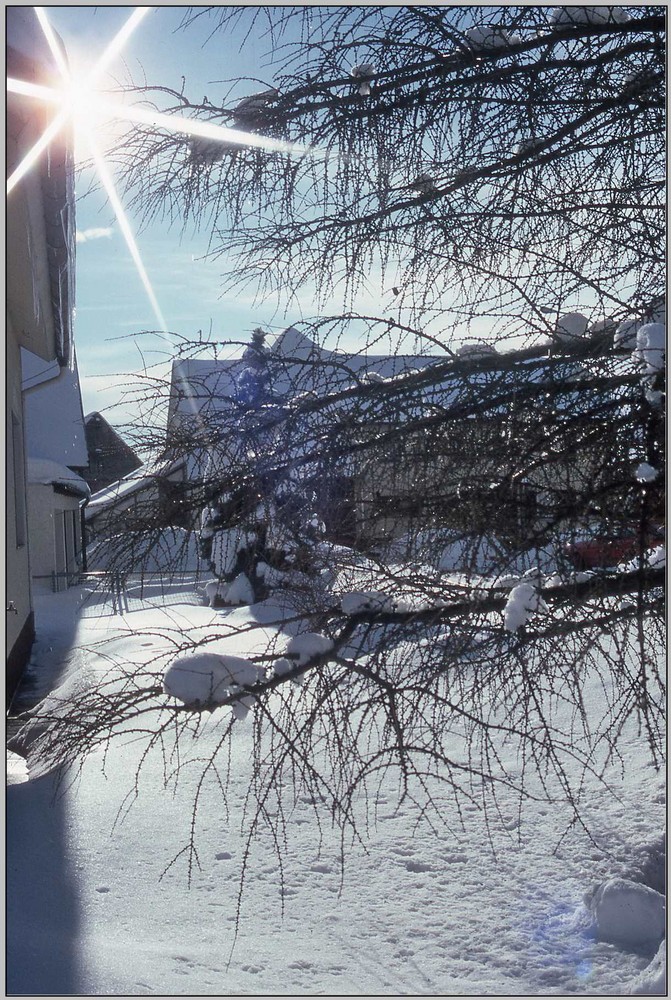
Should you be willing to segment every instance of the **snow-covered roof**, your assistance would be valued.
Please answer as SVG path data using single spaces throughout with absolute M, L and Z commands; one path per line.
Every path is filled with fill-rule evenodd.
M 384 378 L 390 378 L 444 359 L 436 355 L 377 355 L 364 352 L 345 353 L 320 347 L 293 327 L 289 327 L 275 339 L 269 351 L 269 361 L 273 368 L 272 385 L 277 394 L 295 396 L 307 391 L 323 394 L 345 388 L 367 373 L 373 372 Z M 185 417 L 225 410 L 236 394 L 236 379 L 246 365 L 240 357 L 219 361 L 196 359 L 174 360 L 172 371 L 173 400 L 171 414 Z
M 291 326 L 277 337 L 269 352 L 272 389 L 280 396 L 289 400 L 309 391 L 321 396 L 339 391 L 362 381 L 384 381 L 437 364 L 443 364 L 451 359 L 438 355 L 374 355 L 363 352 L 349 354 L 320 347 Z M 226 412 L 236 395 L 236 380 L 245 366 L 241 358 L 225 360 L 181 360 L 173 362 L 171 416 L 210 418 L 213 414 Z M 528 383 L 555 385 L 562 390 L 554 404 L 560 408 L 573 405 L 570 394 L 582 392 L 581 383 L 599 376 L 619 376 L 633 373 L 633 363 L 630 355 L 622 356 L 603 355 L 591 357 L 569 352 L 560 354 L 547 354 L 510 359 L 515 371 L 514 380 L 519 380 L 522 371 Z M 498 355 L 501 365 L 452 370 L 451 364 L 436 381 L 413 392 L 415 403 L 420 407 L 436 403 L 443 406 L 463 399 L 464 388 L 485 390 L 496 386 L 505 387 L 510 381 L 510 365 L 505 364 L 505 355 Z M 497 356 L 481 353 L 484 360 Z M 505 412 L 507 404 L 501 403 L 500 411 Z M 489 406 L 487 411 L 491 416 L 495 411 Z
M 183 457 L 170 462 L 155 462 L 141 466 L 121 479 L 92 494 L 90 501 L 86 509 L 86 517 L 89 518 L 94 516 L 104 509 L 127 497 L 153 483 L 160 477 L 166 477 L 180 469 L 186 461 Z
M 91 493 L 88 484 L 79 476 L 66 466 L 49 459 L 27 457 L 27 483 L 61 486 L 66 488 L 86 498 Z
M 81 468 L 89 465 L 77 362 L 73 351 L 72 366 L 59 367 L 56 362 L 45 362 L 27 350 L 22 350 L 22 388 L 24 392 L 26 453 L 31 457 L 49 459 L 63 465 Z

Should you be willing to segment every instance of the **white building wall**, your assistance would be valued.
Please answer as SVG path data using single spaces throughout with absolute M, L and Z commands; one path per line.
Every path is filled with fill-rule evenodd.
M 9 317 L 7 321 L 6 418 L 6 438 L 7 442 L 6 471 L 6 627 L 7 652 L 12 651 L 32 612 L 30 585 L 30 567 L 27 519 L 25 515 L 25 453 L 21 445 L 23 434 L 23 413 L 19 348 Z

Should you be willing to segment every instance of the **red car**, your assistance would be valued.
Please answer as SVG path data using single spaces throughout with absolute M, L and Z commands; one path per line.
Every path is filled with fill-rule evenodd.
M 637 533 L 632 532 L 627 534 L 600 535 L 571 542 L 565 544 L 564 553 L 571 564 L 578 569 L 584 569 L 613 566 L 633 559 L 638 556 L 640 548 L 640 539 Z M 660 530 L 646 532 L 644 540 L 644 550 L 662 543 L 664 533 Z

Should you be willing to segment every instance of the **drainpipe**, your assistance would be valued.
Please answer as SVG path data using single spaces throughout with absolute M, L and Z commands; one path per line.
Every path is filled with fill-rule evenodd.
M 81 503 L 80 510 L 81 542 L 82 548 L 82 573 L 87 573 L 87 558 L 86 545 L 87 541 L 86 534 L 85 509 L 89 502 L 90 498 L 88 497 Z

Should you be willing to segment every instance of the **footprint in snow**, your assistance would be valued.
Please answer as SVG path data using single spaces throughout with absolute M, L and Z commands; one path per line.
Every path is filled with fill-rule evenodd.
M 330 874 L 333 870 L 332 866 L 326 863 L 315 863 L 310 866 L 310 870 L 317 873 Z
M 417 873 L 434 871 L 434 865 L 425 862 L 413 860 L 407 860 L 405 863 L 406 870 Z
M 230 860 L 232 857 L 232 853 L 225 851 L 215 854 L 215 860 Z

